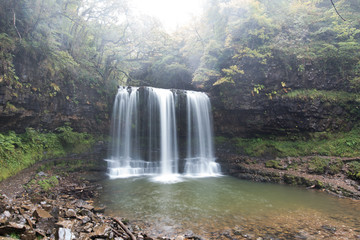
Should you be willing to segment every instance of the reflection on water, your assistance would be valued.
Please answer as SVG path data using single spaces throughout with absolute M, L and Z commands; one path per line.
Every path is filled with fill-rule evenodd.
M 108 214 L 116 215 L 126 218 L 139 220 L 149 228 L 143 230 L 149 234 L 160 234 L 170 236 L 191 232 L 201 236 L 210 237 L 220 233 L 224 235 L 228 230 L 232 235 L 237 229 L 255 236 L 263 236 L 272 233 L 281 238 L 296 237 L 303 237 L 307 234 L 319 234 L 317 229 L 322 229 L 325 236 L 332 236 L 330 232 L 326 230 L 326 226 L 337 226 L 337 232 L 349 230 L 344 236 L 360 234 L 355 232 L 360 229 L 358 221 L 360 217 L 360 206 L 359 202 L 343 199 L 339 199 L 317 191 L 311 191 L 280 185 L 255 183 L 239 180 L 231 177 L 203 178 L 198 179 L 190 178 L 174 184 L 161 184 L 146 177 L 111 180 L 103 181 L 104 191 L 99 201 L 107 206 Z

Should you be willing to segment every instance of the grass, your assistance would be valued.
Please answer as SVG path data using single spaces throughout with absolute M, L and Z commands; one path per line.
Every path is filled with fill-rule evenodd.
M 58 128 L 56 133 L 51 132 L 43 133 L 30 128 L 26 129 L 26 132 L 22 134 L 16 134 L 15 132 L 11 131 L 6 134 L 0 134 L 0 164 L 1 168 L 0 175 L 0 181 L 15 174 L 38 161 L 46 158 L 61 157 L 66 155 L 69 153 L 81 153 L 91 148 L 95 142 L 95 139 L 90 134 L 73 132 L 69 126 Z
M 360 156 L 360 128 L 359 126 L 348 132 L 330 133 L 313 133 L 309 135 L 299 134 L 294 134 L 286 136 L 269 136 L 261 138 L 237 138 L 233 139 L 237 147 L 239 153 L 245 154 L 249 156 L 262 157 L 285 157 L 290 156 L 294 157 L 301 156 L 318 155 L 327 156 L 350 157 L 355 157 Z
M 333 102 L 345 102 L 354 101 L 360 103 L 360 94 L 356 93 L 351 93 L 343 91 L 330 91 L 311 89 L 303 89 L 299 90 L 290 91 L 286 94 L 282 96 L 285 98 L 297 99 L 308 100 L 319 99 L 324 101 Z

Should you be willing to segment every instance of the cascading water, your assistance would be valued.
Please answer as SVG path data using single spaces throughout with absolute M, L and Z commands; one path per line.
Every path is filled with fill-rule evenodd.
M 177 137 L 176 130 L 175 107 L 175 102 L 173 93 L 169 90 L 165 89 L 152 88 L 159 105 L 160 123 L 160 165 L 161 175 L 156 179 L 162 181 L 172 181 L 176 180 L 176 175 L 178 172 L 178 158 Z
M 156 180 L 167 182 L 177 181 L 179 172 L 191 177 L 212 176 L 220 174 L 220 167 L 215 161 L 213 146 L 212 119 L 210 101 L 205 93 L 190 91 L 182 91 L 186 96 L 186 111 L 181 111 L 181 105 L 177 100 L 176 94 L 173 90 L 146 87 L 142 88 L 130 87 L 120 87 L 115 99 L 112 120 L 112 140 L 110 148 L 111 156 L 107 159 L 108 165 L 108 175 L 112 178 L 122 178 L 143 175 L 156 175 Z M 178 146 L 178 129 L 182 128 L 178 126 L 176 116 L 180 115 L 184 112 L 187 116 L 187 154 L 185 159 L 179 159 Z M 184 169 L 179 169 L 179 166 L 184 166 Z
M 189 91 L 187 93 L 187 155 L 185 167 L 185 174 L 188 176 L 212 176 L 220 173 L 220 166 L 215 161 L 213 146 L 213 141 L 212 118 L 210 101 L 208 97 L 205 93 Z

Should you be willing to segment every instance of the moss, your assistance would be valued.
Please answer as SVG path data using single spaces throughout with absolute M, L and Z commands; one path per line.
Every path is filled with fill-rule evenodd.
M 308 168 L 310 172 L 318 174 L 332 174 L 332 175 L 336 174 L 340 172 L 343 166 L 343 163 L 341 159 L 337 159 L 333 160 L 327 158 L 315 157 L 311 159 L 311 160 L 309 163 Z
M 270 160 L 266 162 L 265 161 L 265 166 L 268 168 L 272 168 L 277 169 L 284 170 L 287 168 L 283 166 L 282 166 L 281 162 L 277 160 Z
M 318 157 L 314 157 L 309 163 L 308 168 L 309 172 L 319 174 L 325 174 L 326 169 L 329 163 L 329 160 L 327 159 L 322 158 Z
M 215 145 L 216 144 L 222 144 L 228 141 L 228 139 L 222 136 L 218 136 L 214 138 Z
M 320 189 L 325 188 L 325 184 L 322 182 L 318 180 L 317 179 L 314 183 L 315 187 Z
M 51 177 L 44 179 L 38 181 L 38 185 L 45 191 L 47 191 L 54 187 L 55 186 L 59 184 L 59 182 L 56 176 L 51 176 Z
M 308 134 L 291 134 L 283 136 L 266 136 L 262 138 L 235 138 L 236 145 L 240 152 L 250 156 L 263 157 L 284 157 L 291 156 L 295 157 L 300 156 L 319 155 L 328 156 L 351 157 L 356 157 L 360 155 L 360 127 L 358 126 L 347 132 L 327 133 L 323 132 Z
M 0 134 L 0 164 L 1 168 L 0 175 L 0 181 L 8 177 L 17 173 L 21 170 L 32 165 L 37 161 L 47 158 L 59 157 L 64 156 L 69 153 L 80 153 L 88 150 L 95 142 L 95 138 L 86 133 L 78 133 L 74 132 L 68 128 L 66 130 L 66 134 L 64 131 L 57 134 L 55 133 L 42 133 L 33 129 L 28 128 L 24 134 L 16 134 L 10 131 L 8 134 Z
M 285 174 L 283 177 L 283 179 L 286 184 L 295 185 L 300 185 L 298 184 L 299 180 L 298 182 L 298 177 L 291 175 Z
M 285 98 L 298 99 L 305 100 L 309 100 L 318 99 L 324 101 L 336 103 L 341 102 L 346 102 L 353 101 L 360 102 L 360 98 L 359 94 L 346 92 L 344 91 L 329 91 L 313 89 L 300 89 L 302 90 L 297 90 L 288 92 L 288 93 L 282 96 Z
M 350 163 L 349 162 L 348 169 L 347 176 L 348 174 L 349 178 L 351 178 L 355 180 L 360 180 L 360 162 L 355 161 Z

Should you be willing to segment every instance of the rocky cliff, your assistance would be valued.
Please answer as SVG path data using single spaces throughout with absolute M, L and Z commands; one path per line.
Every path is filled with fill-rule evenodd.
M 23 56 L 17 55 L 14 62 L 16 73 L 18 77 L 17 81 L 0 81 L 0 131 L 4 132 L 9 130 L 13 130 L 19 132 L 23 132 L 25 128 L 31 127 L 37 129 L 45 129 L 52 130 L 69 122 L 74 131 L 97 133 L 108 133 L 111 109 L 111 104 L 113 97 L 108 95 L 97 82 L 87 81 L 80 81 L 72 78 L 76 75 L 70 72 L 59 74 L 52 72 L 52 67 L 46 66 L 46 60 L 40 61 L 27 56 Z M 115 87 L 114 94 L 117 92 Z
M 241 79 L 234 84 L 226 83 L 212 87 L 210 93 L 213 107 L 215 135 L 234 136 L 244 136 L 249 137 L 255 134 L 280 134 L 286 132 L 306 132 L 343 131 L 350 130 L 360 118 L 360 95 L 349 84 L 346 78 L 342 77 L 335 73 L 321 71 L 310 63 L 301 71 L 295 68 L 285 67 L 283 63 L 274 61 L 265 67 L 261 66 L 251 66 Z

